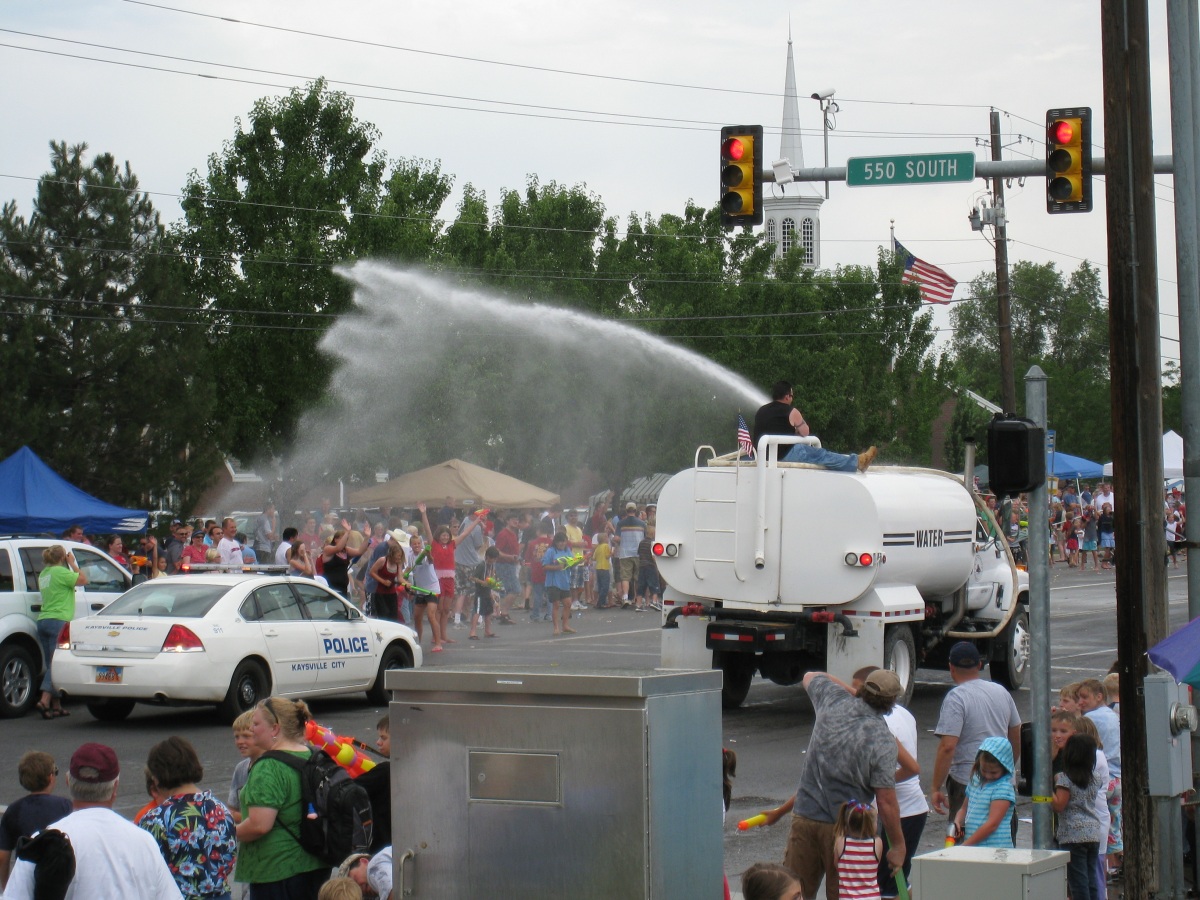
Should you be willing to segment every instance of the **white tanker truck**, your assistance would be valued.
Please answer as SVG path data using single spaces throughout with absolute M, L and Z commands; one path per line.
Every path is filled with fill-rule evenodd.
M 734 709 L 744 701 L 756 672 L 781 686 L 798 683 L 809 670 L 828 671 L 847 681 L 861 666 L 874 665 L 895 670 L 910 700 L 917 666 L 945 667 L 950 646 L 961 639 L 975 642 L 990 665 L 991 678 L 1013 690 L 1021 686 L 1028 662 L 1028 578 L 1015 561 L 994 516 L 962 477 L 933 469 L 875 466 L 863 474 L 846 474 L 777 459 L 799 438 L 763 435 L 754 461 L 700 447 L 693 467 L 672 477 L 659 494 L 654 551 L 665 582 L 662 663 L 665 668 L 719 668 L 724 672 L 723 705 Z M 968 484 L 973 484 L 973 454 L 968 452 Z

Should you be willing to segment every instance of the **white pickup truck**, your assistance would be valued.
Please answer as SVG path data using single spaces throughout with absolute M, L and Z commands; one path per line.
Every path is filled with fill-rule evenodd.
M 131 574 L 106 553 L 95 547 L 66 540 L 38 537 L 0 537 L 0 719 L 23 715 L 36 703 L 43 664 L 42 655 L 37 639 L 36 620 L 41 608 L 38 577 L 43 567 L 43 550 L 57 543 L 74 552 L 78 564 L 88 579 L 88 585 L 76 589 L 76 618 L 101 610 L 132 586 Z

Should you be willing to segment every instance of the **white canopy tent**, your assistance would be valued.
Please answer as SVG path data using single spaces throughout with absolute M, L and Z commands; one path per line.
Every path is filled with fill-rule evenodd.
M 1183 478 L 1183 454 L 1184 450 L 1182 437 L 1172 430 L 1170 430 L 1162 436 L 1163 478 L 1172 479 Z M 1110 461 L 1103 466 L 1104 477 L 1113 477 L 1113 463 Z

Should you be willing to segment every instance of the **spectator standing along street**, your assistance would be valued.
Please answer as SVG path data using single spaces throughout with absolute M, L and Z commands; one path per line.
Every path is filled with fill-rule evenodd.
M 19 854 L 4 895 L 7 900 L 35 900 L 35 882 L 47 878 L 64 878 L 73 870 L 63 900 L 182 900 L 180 892 L 152 836 L 112 810 L 118 788 L 120 770 L 116 753 L 106 745 L 88 742 L 77 749 L 71 759 L 68 779 L 73 811 L 44 831 Z M 70 844 L 64 846 L 60 835 L 66 835 Z
M 950 673 L 955 685 L 944 698 L 935 732 L 940 738 L 935 760 L 931 797 L 933 810 L 953 819 L 965 798 L 966 786 L 982 742 L 990 736 L 1007 736 L 1012 748 L 1014 768 L 1019 761 L 1020 747 L 1020 717 L 1010 692 L 1000 685 L 981 678 L 982 660 L 974 644 L 964 641 L 955 644 L 949 653 Z M 1016 816 L 1011 820 L 1015 843 Z

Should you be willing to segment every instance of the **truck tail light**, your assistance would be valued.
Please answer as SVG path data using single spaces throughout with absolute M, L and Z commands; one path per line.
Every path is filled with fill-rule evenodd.
M 56 645 L 58 649 L 70 649 L 70 622 L 65 622 L 59 632 Z
M 845 555 L 845 564 L 852 567 L 870 567 L 874 566 L 876 562 L 876 555 L 868 552 L 856 553 L 850 552 Z
M 657 542 L 652 545 L 652 552 L 655 556 L 662 557 L 674 558 L 678 556 L 680 549 L 680 545 L 676 543 L 665 543 Z
M 171 627 L 161 648 L 162 652 L 188 652 L 203 651 L 204 647 L 199 638 L 189 629 L 184 626 L 176 624 Z

